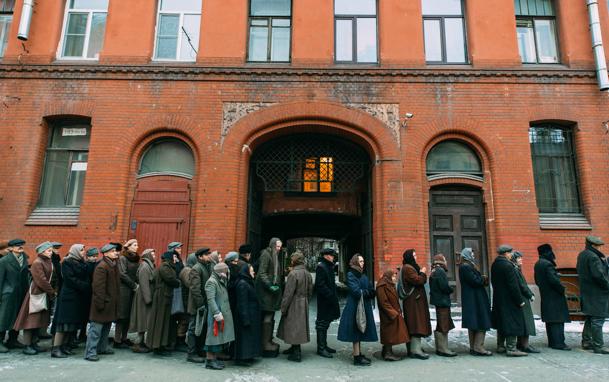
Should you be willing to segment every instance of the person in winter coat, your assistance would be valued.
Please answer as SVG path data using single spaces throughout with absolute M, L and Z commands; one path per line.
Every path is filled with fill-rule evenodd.
M 85 262 L 87 270 L 87 276 L 86 281 L 91 288 L 93 275 L 95 268 L 99 263 L 98 257 L 100 252 L 98 248 L 94 247 L 87 249 L 85 255 Z M 78 343 L 86 343 L 87 337 L 87 328 L 89 319 L 89 315 L 91 304 L 91 293 L 88 294 L 83 297 L 83 310 L 86 314 L 81 324 L 81 325 L 78 337 L 77 336 Z
M 154 288 L 151 312 L 148 324 L 148 330 L 146 338 L 146 346 L 151 349 L 155 355 L 162 356 L 170 355 L 167 349 L 170 339 L 171 312 L 172 302 L 174 295 L 174 289 L 180 285 L 176 272 L 175 265 L 176 260 L 173 251 L 167 251 L 161 257 L 162 261 L 160 267 L 154 271 Z
M 349 290 L 347 301 L 340 320 L 337 337 L 340 342 L 353 342 L 353 353 L 354 365 L 359 366 L 369 366 L 372 361 L 361 353 L 360 342 L 376 342 L 378 339 L 372 308 L 372 301 L 375 297 L 375 288 L 364 273 L 364 259 L 360 254 L 355 254 L 351 259 L 349 263 L 350 268 L 347 274 L 347 286 Z M 363 301 L 366 319 L 365 326 L 362 331 L 358 326 L 357 319 L 357 311 L 360 301 Z
M 525 304 L 522 309 L 525 322 L 525 334 L 517 337 L 517 348 L 521 351 L 528 353 L 538 353 L 540 352 L 529 343 L 529 337 L 537 335 L 536 334 L 535 322 L 531 305 L 535 298 L 533 293 L 530 289 L 522 272 L 522 255 L 519 251 L 514 251 L 511 260 L 516 268 L 520 290 L 525 299 Z
M 593 351 L 599 354 L 609 354 L 609 349 L 605 348 L 602 329 L 606 318 L 609 317 L 609 277 L 607 261 L 605 255 L 600 251 L 600 247 L 605 244 L 599 237 L 593 236 L 586 236 L 586 248 L 578 255 L 577 262 L 577 269 L 579 277 L 582 313 L 586 316 L 584 327 L 582 334 L 582 348 Z
M 526 298 L 522 294 L 518 278 L 518 272 L 511 261 L 513 249 L 508 245 L 502 245 L 497 249 L 498 254 L 491 267 L 491 278 L 493 289 L 493 295 L 492 318 L 493 327 L 497 329 L 497 343 L 498 353 L 502 352 L 504 347 L 507 356 L 516 357 L 527 356 L 528 354 L 517 349 L 517 337 L 522 336 L 526 334 L 526 328 L 524 318 L 523 308 L 526 304 Z
M 189 288 L 188 311 L 190 318 L 187 336 L 188 353 L 187 357 L 187 361 L 197 363 L 201 363 L 205 362 L 203 356 L 207 326 L 207 299 L 205 293 L 205 285 L 212 273 L 213 264 L 210 255 L 210 248 L 200 248 L 195 252 L 195 256 L 197 263 L 193 266 L 189 275 Z
M 61 272 L 63 276 L 63 286 L 59 294 L 57 301 L 57 307 L 54 318 L 55 334 L 51 356 L 55 358 L 64 358 L 73 354 L 67 342 L 72 335 L 82 326 L 82 322 L 88 318 L 89 311 L 85 310 L 88 306 L 84 303 L 92 293 L 85 256 L 85 247 L 81 244 L 73 244 L 69 251 L 61 266 Z
M 29 286 L 29 280 L 28 257 L 24 250 L 25 241 L 21 239 L 13 239 L 8 242 L 8 252 L 0 261 L 0 353 L 5 353 L 14 348 L 23 348 L 23 346 L 18 340 L 18 331 L 13 330 L 14 323 L 26 294 Z M 5 344 L 3 342 L 8 330 L 8 339 Z
M 132 346 L 132 351 L 136 353 L 147 353 L 151 351 L 145 344 L 145 334 L 148 330 L 148 324 L 152 310 L 155 263 L 156 255 L 154 249 L 147 249 L 142 252 L 141 258 L 142 260 L 136 272 L 136 277 L 138 286 L 134 295 L 129 327 L 131 331 L 138 333 L 138 340 L 136 344 Z
M 288 355 L 288 360 L 296 362 L 301 362 L 301 344 L 310 342 L 309 329 L 309 300 L 312 295 L 313 287 L 313 282 L 311 274 L 307 270 L 305 264 L 305 258 L 303 253 L 298 250 L 291 255 L 291 264 L 292 270 L 288 275 L 281 305 L 281 317 L 276 336 L 292 346 L 283 353 Z
M 214 370 L 220 370 L 225 367 L 224 362 L 217 359 L 217 355 L 223 352 L 228 344 L 235 339 L 233 321 L 228 294 L 227 286 L 228 280 L 228 266 L 224 263 L 219 263 L 214 266 L 212 275 L 205 284 L 205 292 L 207 299 L 208 312 L 207 317 L 207 333 L 205 342 L 206 358 L 207 356 L 206 368 Z
M 468 330 L 470 350 L 470 354 L 477 356 L 490 356 L 493 354 L 484 348 L 484 344 L 486 332 L 492 327 L 490 302 L 486 289 L 489 283 L 488 277 L 480 272 L 476 264 L 474 251 L 471 248 L 467 247 L 460 252 L 461 261 L 459 267 L 459 278 L 461 286 L 462 322 L 462 327 Z
M 411 340 L 409 344 L 409 357 L 425 360 L 430 357 L 422 349 L 421 342 L 423 337 L 431 335 L 431 325 L 429 309 L 426 292 L 424 286 L 427 281 L 426 268 L 420 268 L 416 261 L 416 253 L 414 249 L 407 249 L 403 255 L 403 266 L 401 270 L 401 274 L 404 290 L 407 296 L 403 301 L 403 309 Z
M 252 246 L 249 244 L 244 244 L 239 247 L 239 258 L 240 262 L 242 265 L 247 264 L 245 263 L 250 264 L 251 262 Z
M 534 267 L 534 272 L 535 282 L 539 288 L 541 299 L 541 319 L 545 324 L 549 347 L 558 350 L 571 350 L 565 343 L 564 326 L 564 322 L 570 322 L 568 306 L 565 294 L 565 289 L 560 280 L 556 267 L 556 258 L 550 244 L 543 244 L 536 249 L 538 249 L 539 259 Z
M 445 357 L 455 357 L 457 354 L 448 348 L 448 332 L 455 327 L 451 315 L 451 302 L 450 295 L 454 292 L 454 288 L 449 285 L 448 278 L 446 272 L 448 271 L 446 257 L 442 254 L 438 254 L 433 257 L 432 270 L 430 276 L 430 303 L 435 306 L 436 312 L 436 329 L 434 333 L 434 337 L 436 346 L 436 354 Z
M 272 238 L 269 243 L 269 247 L 262 251 L 258 261 L 258 273 L 255 281 L 256 289 L 263 313 L 262 334 L 262 342 L 263 356 L 268 357 L 278 357 L 279 345 L 273 341 L 273 334 L 275 323 L 275 312 L 280 310 L 284 285 L 284 263 L 281 240 L 277 238 Z
M 233 314 L 235 334 L 235 360 L 238 365 L 249 366 L 254 362 L 254 359 L 261 356 L 261 345 L 260 332 L 261 324 L 260 307 L 254 285 L 254 279 L 255 275 L 253 266 L 248 264 L 247 266 L 240 269 L 239 280 L 236 285 L 235 289 L 236 295 L 236 310 Z
M 188 295 L 189 291 L 188 286 L 181 281 L 188 278 L 188 275 L 183 272 L 185 267 L 184 263 L 182 260 L 182 251 L 183 243 L 179 242 L 172 242 L 168 244 L 167 250 L 173 252 L 175 263 L 175 272 L 180 285 L 178 286 L 179 290 L 175 295 L 176 299 L 181 297 L 182 301 L 181 303 L 184 307 L 184 311 L 173 313 L 171 316 L 171 324 L 170 328 L 168 349 L 170 350 L 187 351 L 186 336 L 190 317 L 187 312 L 186 308 L 188 301 Z
M 325 358 L 333 358 L 332 354 L 336 353 L 336 350 L 328 346 L 327 341 L 327 332 L 331 322 L 339 318 L 340 314 L 339 300 L 337 293 L 334 269 L 337 254 L 332 248 L 325 248 L 320 253 L 320 260 L 316 268 L 315 289 L 317 296 L 317 315 L 315 323 L 315 327 L 317 334 L 317 354 Z
M 120 306 L 120 272 L 118 268 L 118 261 L 119 255 L 117 244 L 111 243 L 103 246 L 100 251 L 102 252 L 103 258 L 95 268 L 93 276 L 92 287 L 92 302 L 90 310 L 90 329 L 87 337 L 87 341 L 85 351 L 85 360 L 94 362 L 99 360 L 98 354 L 113 354 L 113 350 L 108 347 L 108 336 L 112 323 L 118 319 Z
M 392 345 L 406 344 L 411 340 L 405 323 L 396 288 L 397 274 L 393 269 L 386 270 L 377 285 L 376 291 L 380 320 L 380 341 L 383 346 L 381 356 L 386 361 L 398 361 L 403 359 L 392 352 Z
M 136 239 L 129 239 L 123 246 L 123 250 L 118 261 L 118 266 L 120 274 L 121 283 L 120 287 L 121 291 L 121 296 L 119 313 L 119 317 L 115 325 L 114 348 L 125 348 L 134 345 L 132 341 L 127 338 L 129 327 L 133 302 L 133 298 L 138 287 L 137 272 L 139 267 L 140 257 L 137 252 L 139 247 Z

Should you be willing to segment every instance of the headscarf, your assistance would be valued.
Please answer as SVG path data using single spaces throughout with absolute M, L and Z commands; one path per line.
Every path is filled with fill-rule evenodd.
M 514 251 L 510 260 L 515 266 L 519 268 L 519 266 L 517 261 L 518 259 L 523 257 L 522 253 L 518 251 Z
M 464 260 L 469 262 L 473 264 L 475 263 L 475 259 L 474 254 L 472 248 L 468 247 L 464 248 L 463 248 L 460 254 L 461 258 Z
M 435 269 L 439 267 L 443 268 L 446 271 L 448 271 L 447 262 L 446 257 L 442 254 L 438 254 L 433 257 L 432 264 L 432 269 Z
M 142 253 L 141 257 L 144 259 L 151 261 L 155 261 L 154 260 L 152 256 L 152 253 L 156 251 L 155 250 L 151 248 L 147 249 L 145 249 Z
M 392 278 L 396 271 L 392 269 L 387 269 L 383 274 L 377 285 L 377 287 L 384 285 L 389 285 L 393 286 L 394 284 Z
M 556 261 L 555 263 L 556 258 L 552 248 L 550 244 L 542 244 L 537 248 L 539 256 L 539 257 L 549 261 L 555 266 L 556 266 Z
M 217 251 L 213 251 L 209 256 L 212 263 L 214 264 L 218 264 L 219 262 L 219 252 Z
M 350 260 L 349 265 L 351 269 L 356 271 L 360 273 L 358 274 L 362 274 L 363 273 L 363 269 L 360 265 L 359 263 L 359 259 L 357 259 L 361 256 L 359 253 L 355 253 Z
M 213 267 L 213 272 L 217 274 L 221 279 L 226 280 L 228 276 L 229 268 L 227 264 L 222 262 L 217 264 Z
M 403 254 L 403 265 L 409 265 L 413 267 L 416 270 L 417 274 L 420 273 L 420 268 L 416 261 L 414 257 L 415 250 L 413 249 L 407 249 Z
M 250 269 L 251 265 L 247 264 L 245 264 L 239 269 L 238 278 L 239 279 L 243 279 L 251 283 L 252 281 L 253 283 L 253 279 L 250 273 Z
M 78 261 L 82 261 L 84 260 L 81 254 L 80 253 L 84 248 L 84 244 L 73 244 L 68 252 L 67 259 L 73 259 Z
M 299 265 L 303 265 L 305 263 L 305 259 L 304 255 L 300 250 L 296 250 L 291 256 L 291 263 L 292 267 L 295 267 Z

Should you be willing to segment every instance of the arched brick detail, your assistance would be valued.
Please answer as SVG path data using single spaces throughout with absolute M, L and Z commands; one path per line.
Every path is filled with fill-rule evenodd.
M 91 101 L 53 101 L 47 103 L 44 108 L 44 116 L 49 117 L 67 115 L 75 115 L 87 117 L 93 117 L 94 112 L 95 108 L 95 103 Z

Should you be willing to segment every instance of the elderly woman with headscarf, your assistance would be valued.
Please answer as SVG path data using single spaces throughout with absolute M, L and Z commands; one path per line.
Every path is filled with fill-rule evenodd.
M 89 273 L 85 257 L 85 247 L 81 244 L 73 244 L 61 265 L 61 272 L 63 276 L 63 285 L 57 300 L 57 307 L 54 317 L 55 335 L 53 341 L 51 356 L 55 358 L 63 358 L 73 354 L 67 343 L 69 336 L 74 335 L 78 329 L 82 326 L 82 322 L 88 320 L 89 306 L 88 302 L 92 293 Z
M 515 251 L 512 256 L 511 260 L 514 264 L 516 268 L 520 290 L 525 299 L 525 304 L 522 308 L 525 324 L 526 334 L 517 337 L 517 348 L 522 351 L 528 353 L 539 353 L 539 351 L 531 345 L 529 343 L 529 337 L 536 335 L 535 323 L 531 305 L 534 300 L 534 294 L 530 289 L 522 272 L 522 264 L 523 256 L 521 252 Z
M 447 261 L 443 254 L 438 254 L 433 257 L 431 274 L 430 275 L 430 303 L 435 306 L 436 314 L 436 328 L 434 335 L 436 350 L 436 354 L 445 357 L 455 357 L 457 354 L 448 348 L 448 332 L 455 327 L 451 315 L 451 300 L 450 296 L 454 291 L 454 287 L 449 285 L 447 274 L 448 270 Z
M 218 359 L 218 354 L 223 352 L 229 343 L 235 340 L 232 314 L 230 306 L 227 287 L 229 267 L 224 263 L 219 263 L 214 266 L 212 274 L 205 284 L 205 292 L 207 300 L 208 311 L 207 322 L 207 333 L 205 343 L 206 359 L 207 357 L 206 368 L 214 370 L 222 370 L 225 366 L 224 362 Z
M 249 366 L 253 363 L 255 358 L 260 357 L 261 353 L 261 343 L 260 334 L 261 322 L 260 307 L 254 285 L 254 281 L 255 273 L 252 265 L 248 264 L 240 269 L 239 280 L 236 285 L 236 311 L 233 312 L 235 335 L 235 360 L 238 365 Z
M 351 259 L 349 263 L 349 270 L 347 273 L 347 286 L 349 291 L 346 304 L 340 319 L 337 340 L 344 342 L 353 342 L 353 363 L 357 366 L 369 366 L 372 361 L 361 353 L 360 342 L 376 342 L 378 338 L 372 310 L 372 301 L 375 297 L 375 288 L 364 273 L 364 258 L 359 254 L 355 254 Z M 359 302 L 362 300 L 365 312 L 365 328 L 360 328 L 357 320 L 357 311 Z
M 488 286 L 488 277 L 480 272 L 475 261 L 475 255 L 472 248 L 465 248 L 460 252 L 461 260 L 459 267 L 459 278 L 461 285 L 462 315 L 462 328 L 468 328 L 470 351 L 471 355 L 484 356 L 489 356 L 493 354 L 484 348 L 485 333 L 491 328 L 491 312 L 489 298 L 485 288 Z
M 136 353 L 147 353 L 151 350 L 145 345 L 145 334 L 148 330 L 148 324 L 152 309 L 155 263 L 155 249 L 147 249 L 142 252 L 141 256 L 142 260 L 135 275 L 139 286 L 136 291 L 133 301 L 132 312 L 130 320 L 130 331 L 138 333 L 138 342 L 132 347 L 132 351 Z
M 124 348 L 134 344 L 127 338 L 129 327 L 133 298 L 138 286 L 138 282 L 136 274 L 139 267 L 140 257 L 137 252 L 138 248 L 138 243 L 136 239 L 129 239 L 123 246 L 123 250 L 118 261 L 118 267 L 120 274 L 120 296 L 119 317 L 115 325 L 114 348 Z
M 378 303 L 380 322 L 380 341 L 383 346 L 381 356 L 386 361 L 397 361 L 402 359 L 393 353 L 392 348 L 393 345 L 406 344 L 411 340 L 405 323 L 396 288 L 397 275 L 394 270 L 390 269 L 385 271 L 376 288 L 376 295 Z
M 403 286 L 406 297 L 403 301 L 403 310 L 405 313 L 405 318 L 411 339 L 409 346 L 409 357 L 425 360 L 430 357 L 422 350 L 421 339 L 430 335 L 432 331 L 430 318 L 429 307 L 425 287 L 427 281 L 426 268 L 420 268 L 416 261 L 416 253 L 414 249 L 407 249 L 403 255 L 403 266 L 401 270 L 401 274 Z

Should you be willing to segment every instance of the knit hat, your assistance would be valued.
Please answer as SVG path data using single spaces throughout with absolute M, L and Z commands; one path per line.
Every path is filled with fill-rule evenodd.
M 52 243 L 48 241 L 47 241 L 38 245 L 35 249 L 37 254 L 41 254 L 48 249 L 53 247 Z
M 135 243 L 137 243 L 137 240 L 135 239 L 131 239 L 127 241 L 123 246 L 124 248 L 128 248 Z
M 231 251 L 232 252 L 228 252 L 224 259 L 224 262 L 227 263 L 231 262 L 238 259 L 238 257 L 239 257 L 237 252 Z
M 553 249 L 552 249 L 551 245 L 546 243 L 547 244 L 543 244 L 537 247 L 538 254 L 541 256 L 545 254 L 552 253 L 553 253 Z
M 213 269 L 215 273 L 219 273 L 217 274 L 222 275 L 225 277 L 227 276 L 229 269 L 228 265 L 225 263 L 221 262 L 221 263 L 216 264 Z
M 174 254 L 172 250 L 164 252 L 162 256 L 161 255 L 161 259 L 165 261 L 169 261 L 169 260 L 173 259 Z
M 213 263 L 216 264 L 220 262 L 220 255 L 218 251 L 214 251 L 210 254 L 210 258 Z

